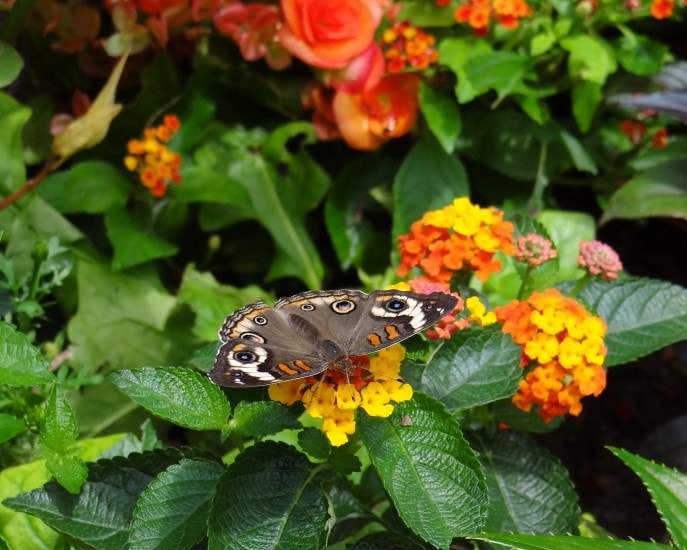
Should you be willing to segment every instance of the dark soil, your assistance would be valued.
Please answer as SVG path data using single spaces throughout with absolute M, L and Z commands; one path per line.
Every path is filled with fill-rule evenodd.
M 558 430 L 538 438 L 540 442 L 554 452 L 569 470 L 578 492 L 583 511 L 592 513 L 599 524 L 617 537 L 644 540 L 668 541 L 666 531 L 646 490 L 634 473 L 604 447 L 615 446 L 687 472 L 687 341 L 682 341 L 627 365 L 613 367 L 609 370 L 607 388 L 599 398 L 586 398 L 580 418 L 569 418 Z M 627 272 L 635 276 L 645 276 L 667 281 L 687 287 L 687 222 L 655 218 L 641 223 L 619 221 L 611 222 L 599 232 L 599 239 L 613 246 L 620 254 Z

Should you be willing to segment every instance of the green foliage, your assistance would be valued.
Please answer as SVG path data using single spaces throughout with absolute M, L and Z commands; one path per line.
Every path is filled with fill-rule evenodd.
M 0 2 L 0 361 L 0 549 L 47 548 L 444 548 L 487 543 L 493 547 L 611 549 L 649 547 L 645 543 L 577 537 L 581 512 L 574 486 L 562 463 L 527 435 L 545 436 L 561 424 L 517 408 L 511 399 L 523 383 L 523 347 L 501 327 L 456 311 L 461 327 L 446 340 L 410 339 L 400 381 L 413 386 L 413 398 L 396 404 L 388 417 L 355 410 L 355 430 L 344 445 L 335 445 L 305 402 L 287 406 L 268 399 L 265 388 L 221 389 L 206 378 L 218 350 L 217 333 L 225 317 L 245 305 L 309 289 L 365 287 L 369 291 L 392 283 L 401 258 L 395 243 L 428 211 L 444 208 L 458 197 L 474 197 L 473 204 L 502 207 L 517 236 L 536 233 L 552 240 L 559 257 L 536 268 L 499 252 L 500 269 L 482 280 L 456 266 L 449 288 L 465 298 L 476 296 L 489 309 L 556 286 L 607 323 L 605 367 L 618 366 L 685 339 L 687 290 L 679 285 L 622 273 L 616 281 L 591 280 L 578 266 L 579 243 L 595 239 L 598 224 L 655 217 L 687 218 L 686 155 L 684 90 L 687 79 L 671 28 L 685 22 L 684 5 L 667 21 L 651 20 L 648 2 L 633 10 L 624 2 L 529 1 L 532 13 L 509 30 L 495 16 L 481 35 L 456 21 L 455 10 L 466 1 L 400 0 L 395 21 L 408 21 L 432 35 L 439 61 L 422 70 L 404 69 L 421 77 L 411 113 L 384 111 L 393 94 L 363 96 L 333 86 L 351 67 L 330 70 L 300 62 L 277 72 L 270 63 L 247 61 L 220 27 L 217 8 L 184 12 L 190 3 L 180 2 L 178 19 L 146 13 L 133 1 L 134 21 L 121 5 L 46 0 L 42 2 Z M 619 449 L 612 450 L 645 484 L 676 546 L 687 546 L 685 476 Z M 173 112 L 182 123 L 164 142 L 166 154 L 180 161 L 180 183 L 167 178 L 163 198 L 151 194 L 144 174 L 130 168 L 128 145 Z M 107 100 L 111 123 L 95 96 L 112 70 L 107 54 L 120 54 L 132 46 L 115 96 Z M 371 152 L 336 138 L 344 122 L 386 144 Z M 85 124 L 72 141 L 84 143 L 66 161 L 51 133 Z M 250 18 L 236 32 L 259 51 L 270 32 Z M 311 123 L 302 105 L 315 72 L 322 87 Z M 368 118 L 340 120 L 338 99 L 348 94 Z M 418 119 L 402 138 L 393 134 L 408 115 Z M 81 113 L 86 103 L 74 90 L 85 91 L 97 108 Z M 636 95 L 660 87 L 678 96 Z M 377 39 L 394 23 L 384 13 Z M 275 54 L 286 42 L 278 40 L 265 49 Z

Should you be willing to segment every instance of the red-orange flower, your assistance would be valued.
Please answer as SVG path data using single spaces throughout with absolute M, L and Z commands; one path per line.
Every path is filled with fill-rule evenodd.
M 284 47 L 297 57 L 312 66 L 324 69 L 340 69 L 346 66 L 351 60 L 365 51 L 373 40 L 374 34 L 379 22 L 379 12 L 369 7 L 370 3 L 363 0 L 280 0 L 285 23 L 279 32 L 279 37 Z
M 515 251 L 512 223 L 503 220 L 503 212 L 495 208 L 482 208 L 473 204 L 465 196 L 454 200 L 452 204 L 442 209 L 425 213 L 422 219 L 411 224 L 411 233 L 399 237 L 399 247 L 401 254 L 401 264 L 396 273 L 401 277 L 406 277 L 411 270 L 418 267 L 423 271 L 425 276 L 435 281 L 449 282 L 457 272 L 464 270 L 475 271 L 478 278 L 484 282 L 489 274 L 501 270 L 501 264 L 494 256 L 498 250 L 511 256 Z
M 414 74 L 405 73 L 386 76 L 375 86 L 358 94 L 339 92 L 335 95 L 333 102 L 333 110 L 341 136 L 353 148 L 361 150 L 374 150 L 390 139 L 405 135 L 414 125 L 419 107 L 417 93 L 420 78 Z
M 651 6 L 650 10 L 653 17 L 657 19 L 665 19 L 671 17 L 673 13 L 675 5 L 675 0 L 653 0 Z
M 425 33 L 422 29 L 415 27 L 408 21 L 395 22 L 395 23 L 383 33 L 381 40 L 387 71 L 391 73 L 397 73 L 402 71 L 408 66 L 418 70 L 422 70 L 438 61 L 438 51 L 434 48 L 435 40 L 433 35 Z
M 460 23 L 466 23 L 475 30 L 476 34 L 484 34 L 487 30 L 492 20 L 494 20 L 500 25 L 505 28 L 510 29 L 516 28 L 519 24 L 520 19 L 531 15 L 531 9 L 525 0 L 471 0 L 460 5 L 454 13 L 455 20 Z
M 140 181 L 150 192 L 154 197 L 164 197 L 169 183 L 178 184 L 182 181 L 179 171 L 181 163 L 181 156 L 177 153 L 169 150 L 166 144 L 180 128 L 180 123 L 177 115 L 165 115 L 161 125 L 144 129 L 144 139 L 132 139 L 127 144 L 128 155 L 124 159 L 125 166 L 131 171 L 138 172 Z

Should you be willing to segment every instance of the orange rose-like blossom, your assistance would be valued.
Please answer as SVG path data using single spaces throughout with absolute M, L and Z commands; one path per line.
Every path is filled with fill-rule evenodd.
M 377 85 L 359 94 L 353 94 L 338 92 L 333 99 L 333 111 L 341 136 L 352 148 L 360 150 L 375 150 L 388 140 L 406 134 L 414 126 L 419 106 L 417 92 L 420 79 L 416 74 L 404 73 L 388 75 L 381 79 Z
M 280 0 L 284 20 L 284 24 L 279 31 L 279 38 L 284 47 L 301 60 L 308 64 L 321 69 L 341 69 L 347 66 L 351 60 L 363 53 L 371 44 L 381 17 L 381 10 L 375 9 L 375 3 L 362 0 Z

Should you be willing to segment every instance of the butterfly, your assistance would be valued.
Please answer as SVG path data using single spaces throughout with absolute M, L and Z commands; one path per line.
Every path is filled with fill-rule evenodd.
M 355 290 L 307 291 L 280 299 L 271 307 L 262 301 L 247 305 L 228 316 L 219 330 L 220 345 L 213 368 L 207 375 L 217 385 L 232 387 L 255 387 L 317 375 L 330 368 L 348 372 L 352 365 L 350 357 L 370 354 L 402 341 L 434 325 L 453 310 L 458 301 L 456 297 L 440 292 L 425 294 L 395 290 L 379 290 L 369 294 Z

